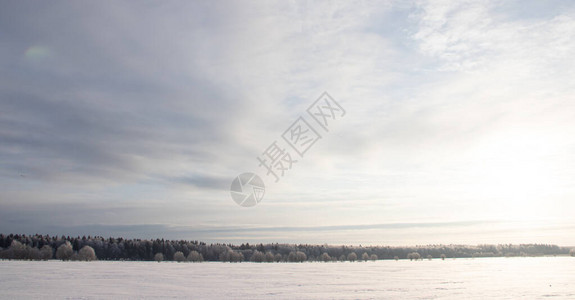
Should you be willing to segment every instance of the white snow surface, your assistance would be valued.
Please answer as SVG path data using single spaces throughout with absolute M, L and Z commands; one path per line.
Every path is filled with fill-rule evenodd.
M 523 258 L 488 258 L 411 261 L 405 260 L 396 261 L 390 260 L 372 262 L 300 263 L 233 263 L 207 262 L 203 263 L 147 262 L 118 262 L 106 261 L 88 262 L 34 261 L 0 261 L 0 298 L 5 299 L 239 299 L 468 299 L 539 299 L 551 297 L 555 299 L 575 299 L 575 257 L 551 257 Z

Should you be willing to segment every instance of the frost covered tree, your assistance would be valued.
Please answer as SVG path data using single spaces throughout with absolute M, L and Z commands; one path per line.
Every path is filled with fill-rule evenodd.
M 252 255 L 250 260 L 253 262 L 256 262 L 260 263 L 265 261 L 265 255 L 261 252 L 257 250 L 255 250 Z
M 41 254 L 39 249 L 34 247 L 27 246 L 26 248 L 27 250 L 28 255 L 28 259 L 33 260 L 41 260 Z
M 242 254 L 244 253 L 238 252 L 233 252 L 233 258 L 234 262 L 243 262 L 245 259 L 244 255 Z
M 351 252 L 353 253 L 348 254 L 347 259 L 348 261 L 353 262 L 357 260 L 357 254 L 355 252 Z
M 12 259 L 27 259 L 28 257 L 28 252 L 26 246 L 16 240 L 13 240 L 11 244 L 9 249 L 7 251 L 7 255 L 6 253 L 7 258 Z
M 162 262 L 164 259 L 164 255 L 161 253 L 156 253 L 154 257 L 154 260 L 158 262 Z
M 361 247 L 347 246 L 277 244 L 261 244 L 255 245 L 243 244 L 239 246 L 219 244 L 208 244 L 198 241 L 172 240 L 157 239 L 153 240 L 144 240 L 117 238 L 104 238 L 100 236 L 75 237 L 38 235 L 0 234 L 0 258 L 13 259 L 34 259 L 37 255 L 35 248 L 39 248 L 45 245 L 52 247 L 52 258 L 56 257 L 57 248 L 67 241 L 71 243 L 75 255 L 85 245 L 92 246 L 98 259 L 109 260 L 125 260 L 146 261 L 153 260 L 156 253 L 162 253 L 166 259 L 172 259 L 175 252 L 180 251 L 187 255 L 192 251 L 197 251 L 206 260 L 214 261 L 219 260 L 221 255 L 227 251 L 234 249 L 238 253 L 242 253 L 249 259 L 254 249 L 264 253 L 270 252 L 281 255 L 281 261 L 298 261 L 296 252 L 301 251 L 307 256 L 307 260 L 321 261 L 321 254 L 325 252 L 334 258 L 339 258 L 343 255 L 345 260 L 348 254 L 355 251 L 361 259 L 362 253 L 375 254 L 380 258 L 406 257 L 407 253 L 412 253 L 416 250 L 422 253 L 421 257 L 425 258 L 428 254 L 438 258 L 443 254 L 451 258 L 479 256 L 517 256 L 521 254 L 529 256 L 550 255 L 571 255 L 570 249 L 554 245 L 538 244 L 510 245 L 512 244 L 467 246 L 431 245 L 415 249 L 411 247 L 372 247 L 368 249 Z M 10 248 L 13 241 L 17 241 L 14 248 Z M 293 252 L 290 260 L 289 252 Z
M 321 256 L 320 258 L 322 260 L 320 261 L 327 262 L 331 261 L 331 256 L 330 258 L 329 254 L 324 252 Z
M 53 255 L 53 248 L 48 245 L 44 245 L 40 250 L 40 255 L 42 260 L 45 260 L 52 259 Z
M 78 255 L 79 260 L 86 261 L 92 261 L 97 260 L 97 257 L 94 250 L 91 246 L 86 245 L 79 250 Z
M 225 262 L 240 262 L 244 260 L 244 258 L 243 254 L 236 252 L 230 249 L 224 253 L 220 254 L 220 261 Z
M 304 252 L 300 251 L 297 251 L 296 254 L 296 258 L 298 262 L 303 262 L 307 260 L 307 256 Z
M 363 261 L 367 261 L 369 258 L 369 256 L 365 251 L 362 255 L 362 259 Z
M 58 247 L 56 251 L 56 258 L 62 260 L 70 260 L 72 257 L 74 253 L 73 248 L 70 242 L 68 241 L 66 241 L 66 242 Z
M 370 260 L 374 261 L 378 260 L 378 256 L 376 254 L 372 254 L 370 257 Z
M 178 251 L 174 254 L 173 259 L 174 261 L 181 262 L 185 261 L 186 259 L 183 253 L 184 252 Z
M 194 250 L 190 252 L 187 259 L 191 262 L 200 262 L 204 261 L 203 255 L 199 253 L 200 252 Z
M 231 250 L 229 250 L 223 253 L 220 253 L 219 258 L 220 261 L 225 262 L 231 262 L 234 260 L 232 259 L 233 251 Z
M 293 251 L 289 253 L 288 258 L 288 262 L 302 262 L 307 260 L 307 256 L 304 252 L 300 251 L 296 251 L 296 252 Z
M 412 252 L 407 255 L 407 258 L 411 260 L 418 260 L 422 257 L 421 256 L 420 254 L 416 252 Z
M 278 253 L 274 256 L 275 263 L 276 262 L 280 262 L 282 259 L 282 255 Z

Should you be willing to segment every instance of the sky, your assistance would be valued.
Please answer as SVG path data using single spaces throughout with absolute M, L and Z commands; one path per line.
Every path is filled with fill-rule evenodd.
M 255 242 L 373 245 L 473 244 L 496 243 L 549 243 L 575 247 L 575 26 L 575 3 L 569 1 L 53 1 L 0 1 L 0 233 L 121 236 L 129 238 L 169 238 L 231 243 Z M 236 175 L 253 172 L 265 182 L 265 197 L 254 207 L 241 207 L 231 199 L 230 186 Z M 322 136 L 301 158 L 281 137 L 302 116 Z M 274 141 L 298 160 L 276 181 L 258 161 Z M 319 127 L 306 111 L 326 91 L 346 112 L 330 121 L 328 131 Z

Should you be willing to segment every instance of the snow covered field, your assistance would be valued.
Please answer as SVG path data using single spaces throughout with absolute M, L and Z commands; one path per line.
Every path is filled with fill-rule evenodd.
M 491 296 L 500 299 L 528 299 L 552 297 L 556 299 L 575 299 L 575 257 L 543 257 L 538 258 L 489 258 L 410 261 L 389 261 L 342 263 L 241 263 L 236 264 L 213 262 L 209 263 L 139 262 L 68 262 L 0 261 L 0 298 L 5 299 L 28 299 L 32 298 L 59 299 L 124 299 L 169 298 L 204 299 L 389 299 L 483 299 Z

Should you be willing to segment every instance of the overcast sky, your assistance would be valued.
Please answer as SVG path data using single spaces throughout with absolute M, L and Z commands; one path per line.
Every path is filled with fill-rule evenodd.
M 276 242 L 407 245 L 437 243 L 551 243 L 575 246 L 575 3 L 569 1 L 215 1 L 0 1 L 0 233 L 120 236 L 142 238 L 178 238 L 219 242 Z M 325 91 L 347 111 L 277 183 L 256 160 L 301 115 Z M 230 196 L 230 183 L 242 172 L 258 173 L 267 185 L 263 202 L 251 208 L 239 207 Z

